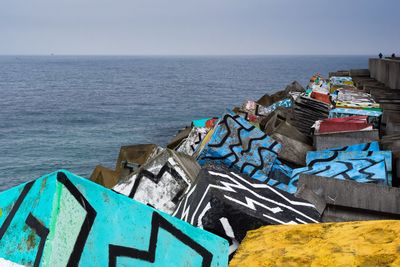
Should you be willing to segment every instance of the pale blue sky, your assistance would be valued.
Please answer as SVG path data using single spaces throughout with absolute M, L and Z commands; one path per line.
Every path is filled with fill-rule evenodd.
M 0 0 L 0 54 L 110 54 L 139 55 L 236 54 L 376 54 L 381 51 L 386 54 L 394 52 L 400 55 L 400 0 L 394 0 L 262 0 L 95 0 Z

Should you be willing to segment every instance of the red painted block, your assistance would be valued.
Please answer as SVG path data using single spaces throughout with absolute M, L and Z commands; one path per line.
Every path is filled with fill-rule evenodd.
M 355 131 L 368 130 L 372 130 L 373 128 L 372 124 L 369 124 L 367 120 L 368 116 L 349 116 L 351 117 L 337 118 L 332 118 L 321 120 L 319 126 L 318 133 L 325 133 L 340 132 Z

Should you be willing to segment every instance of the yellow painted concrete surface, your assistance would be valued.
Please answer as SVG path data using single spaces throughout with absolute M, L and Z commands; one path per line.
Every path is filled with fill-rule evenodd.
M 248 232 L 231 262 L 230 266 L 312 266 L 400 266 L 400 221 L 372 221 L 337 223 L 310 224 L 304 225 L 289 225 L 267 226 Z

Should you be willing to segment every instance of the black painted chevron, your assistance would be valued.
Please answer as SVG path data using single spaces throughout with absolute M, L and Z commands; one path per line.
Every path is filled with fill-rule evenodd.
M 156 212 L 153 212 L 151 228 L 151 233 L 148 250 L 140 250 L 123 246 L 109 244 L 109 267 L 115 267 L 117 262 L 117 257 L 127 257 L 142 260 L 147 262 L 154 263 L 156 254 L 158 238 L 159 229 L 161 228 L 165 230 L 175 237 L 178 240 L 198 253 L 202 258 L 202 267 L 210 266 L 212 261 L 213 256 L 211 252 L 210 252 L 187 235 L 178 229 L 166 219 Z M 184 257 L 184 255 L 176 255 L 177 257 L 182 256 Z
M 78 266 L 84 248 L 91 229 L 97 215 L 96 211 L 84 196 L 68 178 L 63 172 L 57 172 L 57 181 L 63 184 L 71 194 L 82 207 L 87 212 L 86 216 L 74 245 L 74 247 L 67 264 L 67 267 Z
M 143 168 L 139 170 L 133 186 L 130 192 L 129 196 L 130 198 L 134 198 L 136 192 L 142 178 L 145 177 L 151 180 L 155 183 L 157 184 L 163 176 L 165 173 L 169 173 L 170 175 L 176 179 L 183 180 L 184 180 L 181 176 L 168 161 L 162 166 L 162 167 L 158 173 L 157 174 L 153 174 L 153 173 Z
M 33 267 L 38 267 L 40 264 L 41 259 L 43 254 L 43 250 L 46 242 L 46 239 L 49 233 L 49 229 L 42 224 L 37 218 L 32 215 L 30 212 L 26 220 L 26 224 L 32 229 L 36 232 L 37 235 L 41 238 L 40 241 L 35 259 Z

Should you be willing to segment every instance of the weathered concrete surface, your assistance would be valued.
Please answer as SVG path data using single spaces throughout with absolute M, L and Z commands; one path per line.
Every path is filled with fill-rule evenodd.
M 365 222 L 330 223 L 287 226 L 266 226 L 256 230 L 249 231 L 247 235 L 230 264 L 231 267 L 254 266 L 375 266 L 400 266 L 400 255 L 399 251 L 400 237 L 400 221 L 369 221 Z
M 138 144 L 134 145 L 121 146 L 118 158 L 116 164 L 115 171 L 120 173 L 121 177 L 125 177 L 144 164 L 152 157 L 154 157 L 161 150 L 158 146 L 154 144 Z
M 169 143 L 168 142 L 167 148 L 172 149 L 174 149 L 179 146 L 179 145 L 183 140 L 187 138 L 191 131 L 192 127 L 185 127 L 185 128 L 179 131 L 172 139 Z
M 323 150 L 335 147 L 341 146 L 345 146 L 362 143 L 368 143 L 374 141 L 379 141 L 379 135 L 378 130 L 370 130 L 368 131 L 344 132 L 337 133 L 319 134 L 318 133 L 314 135 L 314 147 L 318 150 Z
M 296 196 L 302 197 L 309 193 L 305 192 L 309 190 L 319 196 L 321 202 L 305 197 L 309 201 L 315 205 L 320 207 L 325 202 L 327 207 L 322 216 L 322 221 L 345 221 L 383 219 L 400 219 L 400 190 L 399 188 L 370 184 L 364 184 L 346 180 L 340 180 L 311 175 L 301 175 L 298 184 L 298 188 L 302 188 L 302 192 L 296 193 Z
M 306 157 L 306 153 L 311 150 L 313 150 L 313 147 L 286 136 L 278 133 L 275 133 L 270 136 L 281 144 L 282 144 L 282 150 L 279 152 L 278 157 L 289 162 L 291 162 L 295 164 L 304 166 L 305 164 Z
M 156 266 L 226 266 L 228 262 L 228 242 L 217 236 L 128 198 L 69 172 L 61 170 L 44 176 L 34 181 L 29 182 L 0 193 L 0 264 L 6 261 L 26 266 L 148 266 L 152 263 Z
M 367 69 L 350 69 L 349 74 L 349 76 L 352 76 L 354 81 L 354 76 L 359 77 L 369 77 L 370 75 L 370 71 Z
M 396 89 L 400 88 L 400 60 L 385 59 L 369 58 L 369 69 L 372 77 L 381 82 L 392 89 Z
M 120 176 L 120 172 L 116 171 L 113 170 L 100 165 L 97 165 L 93 171 L 89 179 L 94 182 L 103 186 L 107 188 L 111 188 L 117 184 L 119 180 Z

